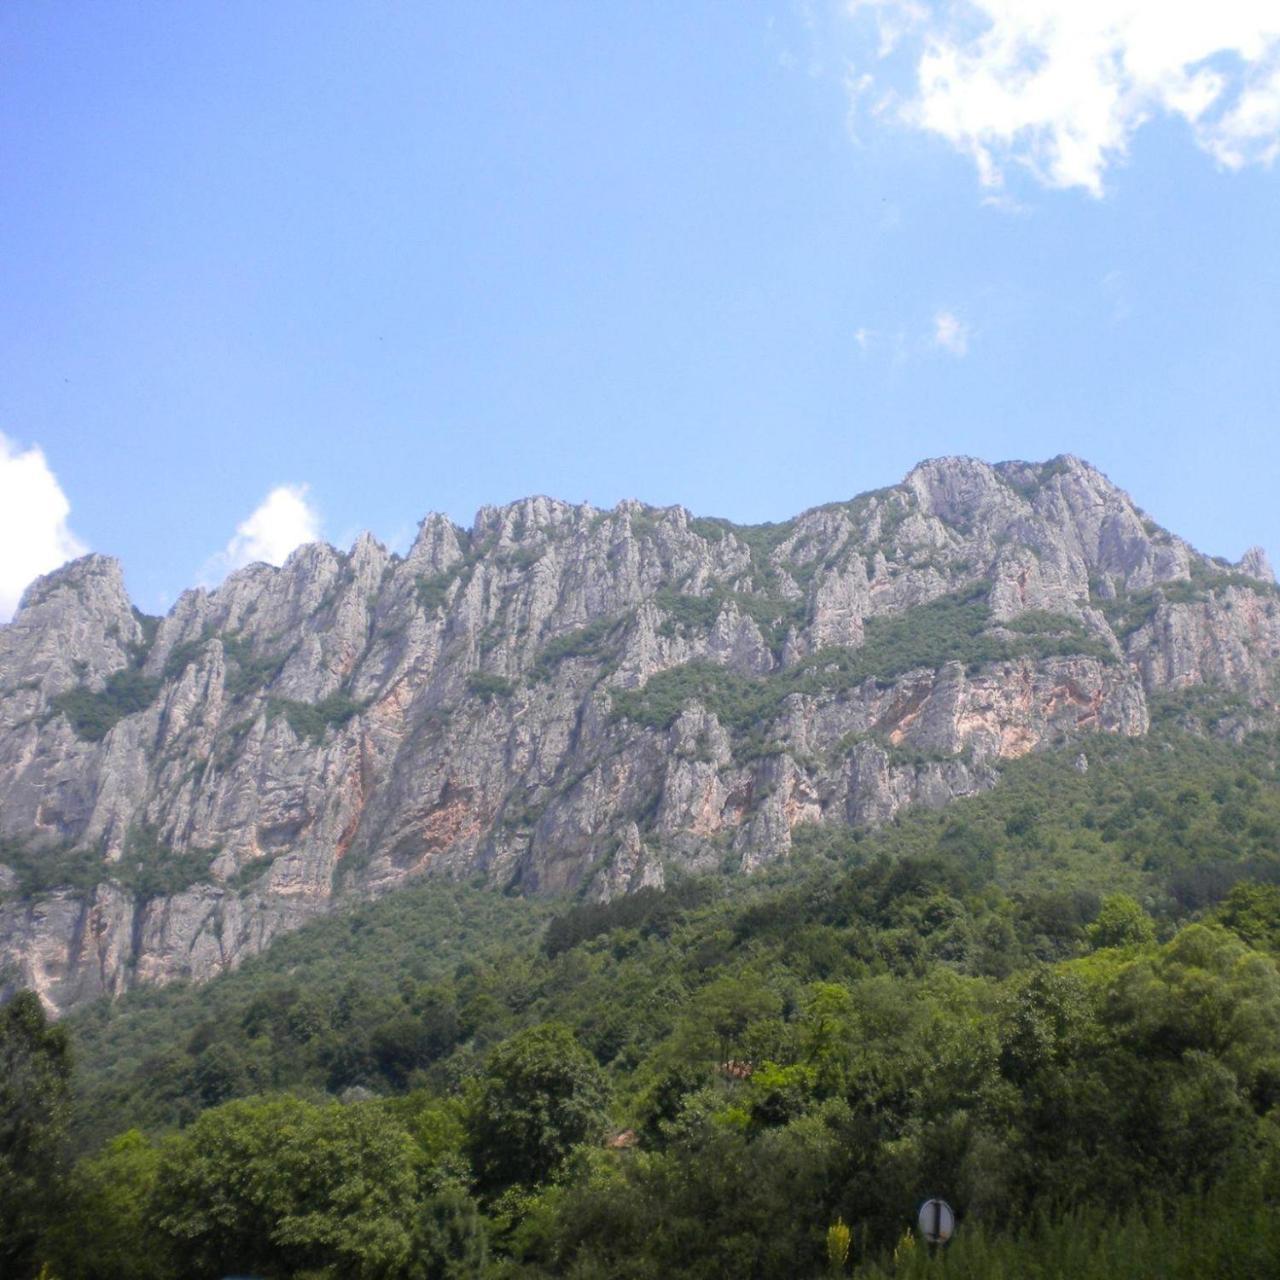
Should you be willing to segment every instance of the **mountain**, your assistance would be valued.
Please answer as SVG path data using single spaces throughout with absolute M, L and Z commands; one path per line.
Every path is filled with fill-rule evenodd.
M 769 525 L 743 526 L 628 501 L 607 512 L 539 497 L 479 512 L 470 531 L 429 515 L 403 559 L 363 535 L 346 555 L 320 543 L 298 549 L 281 568 L 251 565 L 213 591 L 189 590 L 162 620 L 132 608 L 116 561 L 89 555 L 34 583 L 0 641 L 0 952 L 10 986 L 33 986 L 54 1011 L 141 984 L 213 977 L 341 900 L 384 893 L 429 873 L 526 893 L 573 892 L 604 901 L 683 871 L 750 870 L 786 856 L 798 825 L 883 823 L 909 804 L 936 806 L 992 786 L 1002 761 L 1099 733 L 1146 734 L 1153 696 L 1202 686 L 1216 696 L 1215 732 L 1238 736 L 1274 715 L 1280 668 L 1280 597 L 1264 554 L 1254 549 L 1236 566 L 1203 555 L 1150 520 L 1094 467 L 1064 456 L 1044 464 L 944 459 L 922 463 L 899 485 Z

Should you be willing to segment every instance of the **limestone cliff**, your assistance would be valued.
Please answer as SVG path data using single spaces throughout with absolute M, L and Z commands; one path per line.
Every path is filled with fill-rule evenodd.
M 815 509 L 783 524 L 744 527 L 629 501 L 608 512 L 539 497 L 479 512 L 470 531 L 429 515 L 403 559 L 365 535 L 345 554 L 323 544 L 299 548 L 282 568 L 250 566 L 213 591 L 188 591 L 162 620 L 132 609 L 116 562 L 90 555 L 33 584 L 0 640 L 0 955 L 9 983 L 33 984 L 56 1010 L 139 983 L 212 977 L 344 896 L 386 892 L 422 873 L 483 878 L 495 887 L 609 896 L 661 881 L 671 868 L 746 870 L 786 855 L 798 823 L 880 823 L 911 802 L 938 805 L 991 784 L 998 761 L 1096 732 L 1144 734 L 1153 694 L 1208 684 L 1232 695 L 1244 718 L 1272 713 L 1280 664 L 1280 598 L 1261 550 L 1232 566 L 1206 557 L 1154 524 L 1094 468 L 1069 456 L 1044 464 L 930 460 L 891 489 Z

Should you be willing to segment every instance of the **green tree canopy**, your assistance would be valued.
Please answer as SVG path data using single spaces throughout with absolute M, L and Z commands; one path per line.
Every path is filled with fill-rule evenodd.
M 567 1027 L 550 1022 L 516 1034 L 499 1046 L 490 1056 L 474 1100 L 471 1118 L 471 1151 L 482 1185 L 490 1191 L 517 1183 L 534 1183 L 550 1175 L 576 1145 L 599 1139 L 604 1127 L 608 1094 L 605 1078 L 597 1063 L 583 1050 Z
M 17 1277 L 29 1270 L 42 1224 L 61 1198 L 72 1057 L 64 1030 L 50 1025 L 37 995 L 26 990 L 0 1009 L 0 1273 Z
M 163 1149 L 151 1214 L 156 1227 L 192 1277 L 242 1273 L 276 1274 L 335 1267 L 342 1276 L 373 1280 L 399 1275 L 410 1257 L 416 1212 L 417 1154 L 411 1138 L 376 1104 L 316 1106 L 293 1098 L 240 1100 L 206 1112 Z
M 1090 944 L 1095 948 L 1139 946 L 1151 943 L 1155 936 L 1153 921 L 1134 898 L 1119 892 L 1105 898 L 1097 918 L 1087 931 Z

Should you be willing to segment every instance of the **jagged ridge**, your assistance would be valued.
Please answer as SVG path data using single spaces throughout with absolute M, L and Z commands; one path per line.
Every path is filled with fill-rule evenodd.
M 429 515 L 404 559 L 363 535 L 346 555 L 320 543 L 298 549 L 281 569 L 252 565 L 214 591 L 187 591 L 164 619 L 146 619 L 130 605 L 116 561 L 90 555 L 33 584 L 0 640 L 0 947 L 15 980 L 34 985 L 57 1009 L 141 982 L 212 976 L 346 895 L 384 892 L 428 871 L 533 891 L 581 890 L 600 899 L 660 881 L 672 867 L 748 869 L 786 854 L 797 823 L 880 823 L 908 803 L 939 804 L 990 785 L 999 760 L 1092 732 L 1145 733 L 1150 692 L 1209 684 L 1237 698 L 1236 725 L 1275 710 L 1280 604 L 1265 555 L 1254 549 L 1236 567 L 1204 556 L 1148 519 L 1097 470 L 1069 456 L 1042 465 L 945 459 L 922 463 L 899 486 L 815 509 L 783 524 L 747 527 L 626 501 L 608 513 L 538 497 L 479 512 L 470 531 Z

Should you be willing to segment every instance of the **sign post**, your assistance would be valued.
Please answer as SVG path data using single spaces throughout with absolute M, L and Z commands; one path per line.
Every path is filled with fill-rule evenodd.
M 955 1215 L 950 1205 L 944 1200 L 931 1198 L 921 1205 L 918 1215 L 918 1226 L 925 1241 L 932 1246 L 943 1245 L 951 1238 L 955 1227 Z

